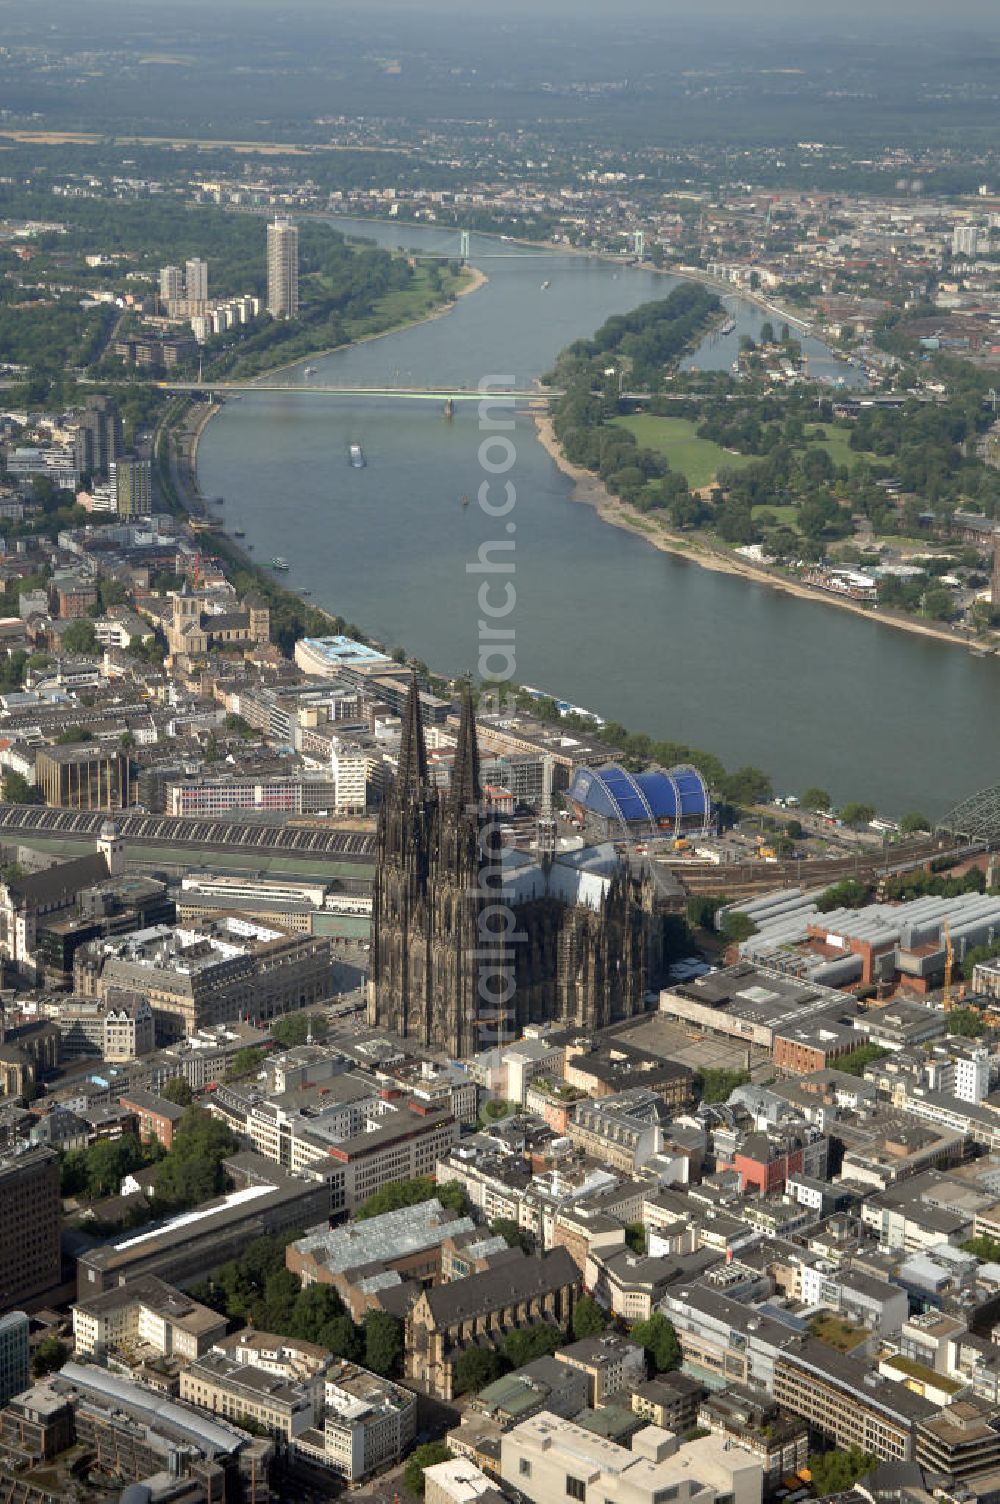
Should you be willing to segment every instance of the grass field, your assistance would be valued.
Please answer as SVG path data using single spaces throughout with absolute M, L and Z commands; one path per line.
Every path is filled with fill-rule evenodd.
M 850 430 L 828 423 L 822 426 L 827 438 L 817 442 L 818 447 L 825 448 L 836 467 L 845 466 L 849 468 L 860 459 L 875 459 L 874 455 L 851 449 L 849 444 Z
M 770 505 L 766 503 L 754 506 L 751 510 L 754 520 L 758 519 L 761 514 L 768 513 L 773 516 L 778 524 L 783 524 L 797 530 L 798 507 L 790 505 Z
M 663 453 L 672 469 L 684 474 L 691 489 L 699 489 L 711 483 L 720 467 L 741 468 L 752 462 L 750 457 L 728 451 L 714 442 L 696 437 L 696 423 L 691 419 L 638 415 L 613 420 L 634 434 L 639 445 Z

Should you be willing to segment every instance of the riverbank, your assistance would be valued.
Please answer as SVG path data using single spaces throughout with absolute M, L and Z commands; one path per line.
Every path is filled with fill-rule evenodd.
M 477 291 L 487 284 L 490 279 L 478 268 L 470 265 L 463 268 L 468 274 L 468 281 L 455 290 L 453 297 L 443 301 L 431 310 L 416 317 L 405 319 L 385 329 L 358 336 L 334 346 L 313 351 L 260 373 L 249 379 L 248 384 L 271 381 L 276 376 L 312 361 L 324 358 L 344 350 L 383 339 L 401 332 L 406 329 L 433 322 L 447 315 L 454 307 L 457 301 Z
M 546 239 L 534 240 L 495 231 L 476 230 L 479 237 L 555 254 L 594 259 L 610 264 L 638 269 L 650 274 L 670 277 L 680 281 L 697 281 L 724 297 L 737 298 L 756 307 L 770 318 L 786 322 L 797 334 L 821 338 L 800 312 L 793 311 L 771 301 L 760 290 L 752 290 L 717 277 L 700 268 L 685 264 L 658 266 L 647 260 L 638 260 L 626 252 L 620 255 L 608 250 L 574 246 Z M 372 217 L 373 224 L 397 227 L 402 225 L 425 232 L 429 228 L 457 228 L 450 226 L 430 226 L 424 221 Z M 334 222 L 341 218 L 357 223 L 364 223 L 367 218 L 356 215 L 331 215 L 317 211 L 314 217 Z M 845 366 L 851 364 L 843 354 L 827 347 L 832 358 Z
M 631 533 L 662 552 L 673 554 L 709 571 L 740 577 L 795 597 L 838 608 L 877 624 L 886 625 L 962 648 L 982 652 L 982 644 L 947 629 L 900 614 L 871 608 L 785 576 L 709 543 L 703 538 L 673 532 L 657 519 L 612 495 L 598 475 L 570 462 L 564 455 L 555 435 L 553 421 L 547 413 L 534 409 L 532 414 L 539 443 L 564 474 L 575 483 L 571 499 L 594 507 L 602 521 Z

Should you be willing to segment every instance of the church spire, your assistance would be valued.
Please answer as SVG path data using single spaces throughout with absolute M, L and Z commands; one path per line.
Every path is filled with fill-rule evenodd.
M 451 803 L 457 811 L 466 811 L 480 803 L 482 798 L 479 764 L 479 753 L 471 686 L 467 680 L 462 695 L 461 716 L 451 784 Z
M 416 793 L 427 785 L 427 763 L 421 716 L 418 682 L 414 672 L 411 682 L 403 715 L 397 781 L 397 786 L 402 792 Z

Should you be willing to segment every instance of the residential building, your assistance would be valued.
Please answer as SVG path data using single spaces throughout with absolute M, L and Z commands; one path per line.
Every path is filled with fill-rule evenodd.
M 558 1361 L 580 1370 L 587 1376 L 588 1388 L 587 1404 L 592 1408 L 603 1406 L 613 1397 L 643 1382 L 646 1376 L 645 1354 L 642 1348 L 618 1333 L 607 1332 L 598 1336 L 581 1339 L 559 1349 L 555 1355 Z
M 190 306 L 191 303 L 204 304 L 208 299 L 208 264 L 205 260 L 198 258 L 190 258 L 185 263 L 184 294 Z
M 165 1098 L 142 1090 L 133 1090 L 119 1097 L 119 1104 L 137 1115 L 140 1138 L 144 1140 L 155 1139 L 169 1152 L 172 1148 L 175 1129 L 184 1117 L 185 1108 Z
M 327 1185 L 329 1203 L 324 1215 L 350 1210 L 389 1183 L 433 1174 L 440 1155 L 445 1155 L 458 1138 L 458 1126 L 452 1113 L 407 1096 L 388 1100 L 370 1088 L 359 1088 L 346 1100 L 306 1110 L 271 1101 L 247 1102 L 233 1098 L 228 1091 L 216 1094 L 211 1105 L 240 1132 L 247 1134 L 260 1153 L 294 1171 L 308 1170 Z
M 504 1497 L 497 1488 L 493 1480 L 461 1455 L 424 1469 L 424 1504 L 473 1504 L 482 1499 L 484 1504 L 497 1504 Z
M 299 304 L 298 227 L 288 219 L 279 215 L 267 227 L 267 311 L 275 318 L 293 318 L 297 316 Z
M 169 265 L 161 268 L 159 274 L 159 293 L 161 304 L 165 305 L 173 301 L 181 299 L 184 295 L 184 273 L 179 266 Z
M 152 515 L 152 469 L 150 460 L 133 457 L 119 457 L 114 464 L 114 478 L 116 491 L 118 517 L 128 519 Z
M 856 1447 L 885 1461 L 909 1461 L 915 1457 L 915 1426 L 937 1414 L 939 1406 L 911 1392 L 903 1383 L 894 1383 L 858 1360 L 814 1339 L 806 1339 L 778 1354 L 774 1364 L 773 1397 L 781 1407 L 803 1418 L 813 1428 L 842 1448 Z
M 631 1403 L 633 1411 L 652 1425 L 681 1435 L 694 1428 L 704 1387 L 700 1382 L 682 1371 L 664 1373 L 651 1380 L 646 1380 L 644 1376 L 631 1389 Z

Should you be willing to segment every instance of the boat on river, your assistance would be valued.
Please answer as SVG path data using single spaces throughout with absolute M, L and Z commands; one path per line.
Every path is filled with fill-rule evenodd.
M 290 565 L 285 559 L 280 556 L 274 556 L 271 561 L 271 566 L 275 571 L 286 572 L 290 569 Z
M 351 443 L 349 447 L 349 457 L 352 467 L 357 468 L 363 468 L 366 464 L 366 459 L 360 443 Z

